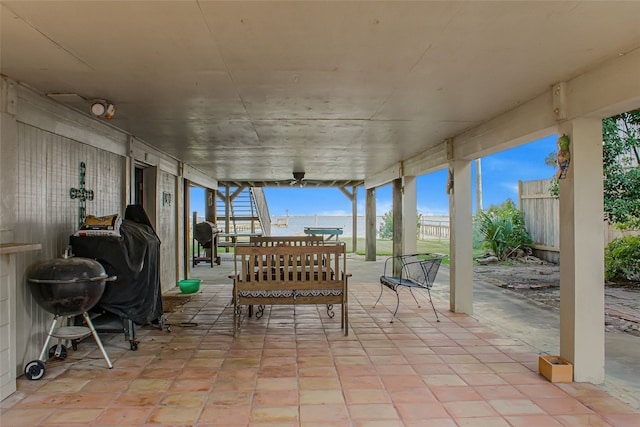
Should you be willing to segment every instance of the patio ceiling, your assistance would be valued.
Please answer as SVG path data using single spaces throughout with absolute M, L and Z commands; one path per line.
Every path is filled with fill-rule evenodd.
M 289 185 L 293 172 L 304 172 L 308 184 L 344 185 L 357 183 L 517 107 L 550 90 L 552 84 L 568 80 L 640 46 L 640 2 L 276 2 L 150 1 L 119 2 L 1 1 L 1 73 L 88 114 L 90 99 L 108 99 L 118 107 L 112 123 L 148 144 L 223 182 Z

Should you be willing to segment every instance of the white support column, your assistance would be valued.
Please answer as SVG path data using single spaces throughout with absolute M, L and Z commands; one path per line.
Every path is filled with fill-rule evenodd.
M 403 176 L 402 203 L 403 234 L 402 249 L 403 254 L 412 254 L 417 252 L 417 201 L 416 176 Z
M 451 261 L 450 270 L 450 308 L 452 312 L 473 314 L 473 268 L 472 245 L 473 236 L 472 225 L 472 187 L 471 160 L 452 160 L 449 164 L 450 171 L 453 175 L 453 188 L 450 194 L 449 201 L 450 229 L 451 227 L 450 246 Z
M 560 347 L 562 356 L 574 364 L 574 381 L 602 383 L 604 379 L 605 345 L 604 314 L 604 248 L 602 136 L 602 123 L 600 119 L 581 118 L 558 125 L 558 133 L 569 135 L 571 158 L 566 178 L 560 181 Z
M 403 218 L 402 195 L 402 178 L 398 178 L 393 181 L 392 186 L 392 213 L 393 219 L 392 242 L 392 252 L 394 257 L 402 255 L 403 246 L 402 243 L 404 239 L 403 234 Z M 401 266 L 397 259 L 394 259 L 394 263 L 393 270 L 396 277 L 400 275 Z

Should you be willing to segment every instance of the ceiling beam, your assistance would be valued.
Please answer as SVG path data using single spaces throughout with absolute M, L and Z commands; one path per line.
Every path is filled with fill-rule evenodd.
M 402 163 L 397 163 L 391 167 L 386 169 L 371 176 L 366 178 L 364 184 L 366 189 L 376 188 L 390 183 L 396 179 L 400 178 L 402 175 Z
M 182 170 L 182 174 L 184 178 L 189 180 L 194 185 L 214 190 L 218 189 L 218 181 L 208 176 L 202 172 L 187 164 L 183 164 Z

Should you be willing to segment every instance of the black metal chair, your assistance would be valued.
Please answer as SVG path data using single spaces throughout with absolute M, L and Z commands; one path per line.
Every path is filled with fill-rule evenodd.
M 374 306 L 374 309 L 381 298 L 385 286 L 394 291 L 396 295 L 397 301 L 396 307 L 391 320 L 391 324 L 395 320 L 399 307 L 400 302 L 399 291 L 404 288 L 409 290 L 417 305 L 421 307 L 417 299 L 413 293 L 413 289 L 419 289 L 426 290 L 437 320 L 439 322 L 439 317 L 432 300 L 430 291 L 436 276 L 443 257 L 442 255 L 428 254 L 411 254 L 391 257 L 386 260 L 383 274 L 380 278 L 381 288 L 380 294 Z M 394 263 L 401 263 L 398 267 L 400 271 L 399 275 L 394 275 Z

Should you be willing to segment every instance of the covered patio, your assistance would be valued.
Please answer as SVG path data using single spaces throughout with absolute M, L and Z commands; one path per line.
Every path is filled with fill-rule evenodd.
M 511 346 L 483 328 L 475 331 L 472 265 L 472 163 L 475 159 L 550 135 L 565 134 L 571 139 L 571 163 L 560 190 L 561 301 L 560 355 L 574 364 L 574 381 L 599 384 L 605 381 L 604 298 L 603 293 L 602 118 L 640 107 L 640 2 L 219 2 L 209 1 L 87 2 L 32 2 L 0 0 L 2 35 L 0 79 L 0 244 L 31 249 L 0 257 L 0 357 L 0 396 L 4 422 L 91 424 L 127 406 L 142 406 L 144 422 L 172 422 L 173 407 L 196 406 L 176 412 L 195 418 L 211 413 L 202 409 L 219 396 L 217 387 L 251 387 L 248 420 L 270 420 L 255 395 L 267 365 L 287 361 L 264 359 L 280 346 L 295 351 L 296 402 L 301 405 L 292 422 L 308 422 L 315 410 L 328 417 L 335 413 L 359 421 L 343 380 L 345 362 L 363 362 L 394 407 L 396 421 L 409 423 L 419 410 L 404 412 L 393 398 L 391 377 L 407 370 L 424 394 L 403 392 L 410 399 L 421 395 L 420 407 L 437 406 L 427 415 L 483 414 L 506 421 L 531 409 L 561 422 L 554 410 L 539 403 L 508 381 L 531 381 L 566 395 L 567 391 L 542 382 L 534 371 L 535 357 L 519 345 Z M 354 336 L 349 340 L 325 333 L 314 313 L 300 309 L 295 329 L 288 313 L 272 312 L 275 327 L 248 324 L 235 342 L 226 335 L 228 282 L 205 285 L 207 292 L 192 301 L 199 326 L 171 334 L 145 329 L 149 341 L 139 353 L 115 352 L 116 371 L 107 372 L 64 363 L 43 383 L 28 383 L 20 376 L 25 362 L 36 358 L 51 316 L 37 306 L 27 288 L 25 272 L 35 262 L 60 256 L 86 214 L 121 214 L 129 204 L 142 204 L 163 244 L 159 271 L 164 293 L 189 276 L 189 188 L 203 186 L 212 205 L 220 182 L 286 184 L 302 172 L 309 183 L 354 183 L 352 188 L 341 187 L 356 203 L 359 189 L 366 191 L 366 260 L 375 260 L 376 188 L 393 184 L 394 254 L 413 253 L 416 233 L 416 177 L 446 169 L 450 177 L 451 266 L 448 301 L 440 301 L 443 323 L 431 326 L 427 313 L 405 313 L 402 322 L 386 325 L 384 310 L 372 312 L 367 305 L 372 289 L 353 283 Z M 446 378 L 469 385 L 454 391 L 478 393 L 479 386 L 451 360 L 472 361 L 481 371 L 523 398 L 522 406 L 493 404 L 503 398 L 476 399 L 463 410 L 430 387 L 451 387 Z M 300 360 L 316 350 L 342 391 L 341 409 L 332 412 L 307 389 Z M 417 366 L 432 366 L 428 358 L 441 361 L 445 384 L 428 384 Z M 183 390 L 180 375 L 208 376 L 205 390 Z M 518 372 L 498 372 L 477 354 L 497 354 Z M 73 388 L 106 391 L 89 404 Z M 73 197 L 79 185 L 96 197 L 86 205 Z M 125 375 L 111 384 L 92 375 Z M 584 410 L 571 399 L 561 411 Z M 187 402 L 172 390 L 197 393 Z M 318 348 L 304 348 L 317 335 Z M 218 304 L 200 300 L 210 293 Z M 363 418 L 377 412 L 366 405 Z M 405 354 L 410 348 L 427 353 Z
M 102 334 L 115 365 L 110 371 L 92 341 L 87 340 L 64 361 L 50 362 L 45 380 L 32 382 L 20 377 L 17 392 L 2 403 L 2 424 L 8 426 L 107 425 L 288 426 L 583 426 L 636 426 L 640 421 L 640 413 L 591 383 L 550 383 L 537 372 L 538 352 L 517 339 L 508 338 L 470 315 L 451 313 L 443 296 L 445 273 L 436 282 L 435 302 L 442 321 L 438 324 L 424 296 L 419 296 L 423 308 L 417 308 L 405 293 L 397 321 L 389 323 L 395 300 L 390 291 L 384 294 L 381 307 L 371 309 L 380 289 L 377 280 L 382 261 L 368 262 L 355 255 L 349 259 L 349 268 L 354 274 L 350 289 L 351 334 L 346 338 L 341 332 L 339 318 L 329 319 L 322 307 L 308 306 L 292 307 L 267 308 L 263 319 L 245 318 L 239 337 L 232 337 L 231 285 L 226 277 L 233 264 L 223 261 L 221 269 L 195 268 L 192 276 L 204 278 L 201 291 L 168 316 L 172 333 L 149 326 L 141 330 L 139 351 L 131 352 L 121 334 Z

